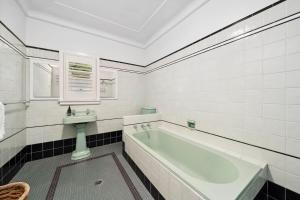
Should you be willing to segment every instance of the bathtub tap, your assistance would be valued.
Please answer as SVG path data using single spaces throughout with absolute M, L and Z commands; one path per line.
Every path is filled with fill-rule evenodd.
M 147 126 L 150 130 L 151 128 L 151 124 L 149 123 L 147 123 Z
M 142 123 L 141 128 L 144 130 L 146 130 L 146 126 L 143 124 Z
M 146 133 L 148 139 L 150 139 L 150 134 L 149 131 L 147 130 L 146 125 L 142 124 L 141 127 Z M 150 126 L 149 123 L 147 125 L 148 127 Z M 148 125 L 149 125 L 149 126 Z

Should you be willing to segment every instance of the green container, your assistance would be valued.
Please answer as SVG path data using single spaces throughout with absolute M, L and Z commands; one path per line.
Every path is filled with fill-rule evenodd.
M 141 113 L 144 114 L 151 114 L 156 113 L 156 108 L 152 107 L 144 107 L 141 109 Z

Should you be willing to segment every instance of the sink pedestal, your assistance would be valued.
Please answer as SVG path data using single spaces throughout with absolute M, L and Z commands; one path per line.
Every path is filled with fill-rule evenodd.
M 97 120 L 97 116 L 95 112 L 88 109 L 85 111 L 78 111 L 73 114 L 74 115 L 69 116 L 65 116 L 63 119 L 63 123 L 69 125 L 73 124 L 76 128 L 77 137 L 76 140 L 76 148 L 72 155 L 71 159 L 73 160 L 77 160 L 85 158 L 90 156 L 90 150 L 91 149 L 87 148 L 86 139 L 85 129 L 87 123 L 96 122 Z
M 77 134 L 76 143 L 76 147 L 75 151 L 72 152 L 72 156 L 71 159 L 73 160 L 77 160 L 85 158 L 90 156 L 90 150 L 91 149 L 87 148 L 86 141 L 86 136 L 85 131 L 86 123 L 77 123 L 79 124 L 75 124 Z

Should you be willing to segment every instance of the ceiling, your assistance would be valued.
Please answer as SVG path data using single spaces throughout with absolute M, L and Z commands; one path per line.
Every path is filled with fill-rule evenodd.
M 16 0 L 26 15 L 31 18 L 48 22 L 65 27 L 92 34 L 109 39 L 142 48 L 144 48 L 148 46 L 179 23 L 196 10 L 204 5 L 210 0 L 108 0 L 22 0 Z

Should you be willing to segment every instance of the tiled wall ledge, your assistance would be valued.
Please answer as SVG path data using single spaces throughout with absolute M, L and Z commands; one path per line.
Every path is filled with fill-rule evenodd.
M 23 149 L 0 168 L 0 185 L 6 184 L 13 178 L 26 162 L 28 162 L 40 159 L 56 156 L 63 154 L 69 153 L 75 150 L 76 138 L 68 138 L 70 139 L 58 140 L 49 142 L 30 145 L 25 146 Z M 87 135 L 87 146 L 90 148 L 106 145 L 122 141 L 122 131 L 116 131 L 91 135 Z
M 74 138 L 76 134 L 76 130 L 74 126 L 65 125 L 61 123 L 50 124 L 40 124 L 32 125 L 35 119 L 34 117 L 28 118 L 26 132 L 26 138 L 27 136 L 26 144 L 29 145 L 44 142 L 42 143 L 63 139 Z M 95 133 L 102 133 L 111 132 L 122 129 L 122 118 L 118 117 L 120 118 L 99 119 L 94 123 L 87 124 L 86 131 L 86 135 L 92 135 Z M 39 101 L 32 104 L 31 108 L 28 108 L 27 112 L 28 112 L 27 116 L 29 115 L 33 116 L 40 111 L 39 107 L 42 106 L 46 107 L 56 105 L 52 107 L 55 111 L 56 115 L 52 115 L 54 120 L 58 115 L 58 119 L 64 118 L 65 112 L 65 107 L 61 107 L 52 102 L 48 103 Z M 90 106 L 89 109 L 95 110 L 99 110 L 99 108 Z M 43 111 L 48 112 L 48 109 L 44 108 Z

